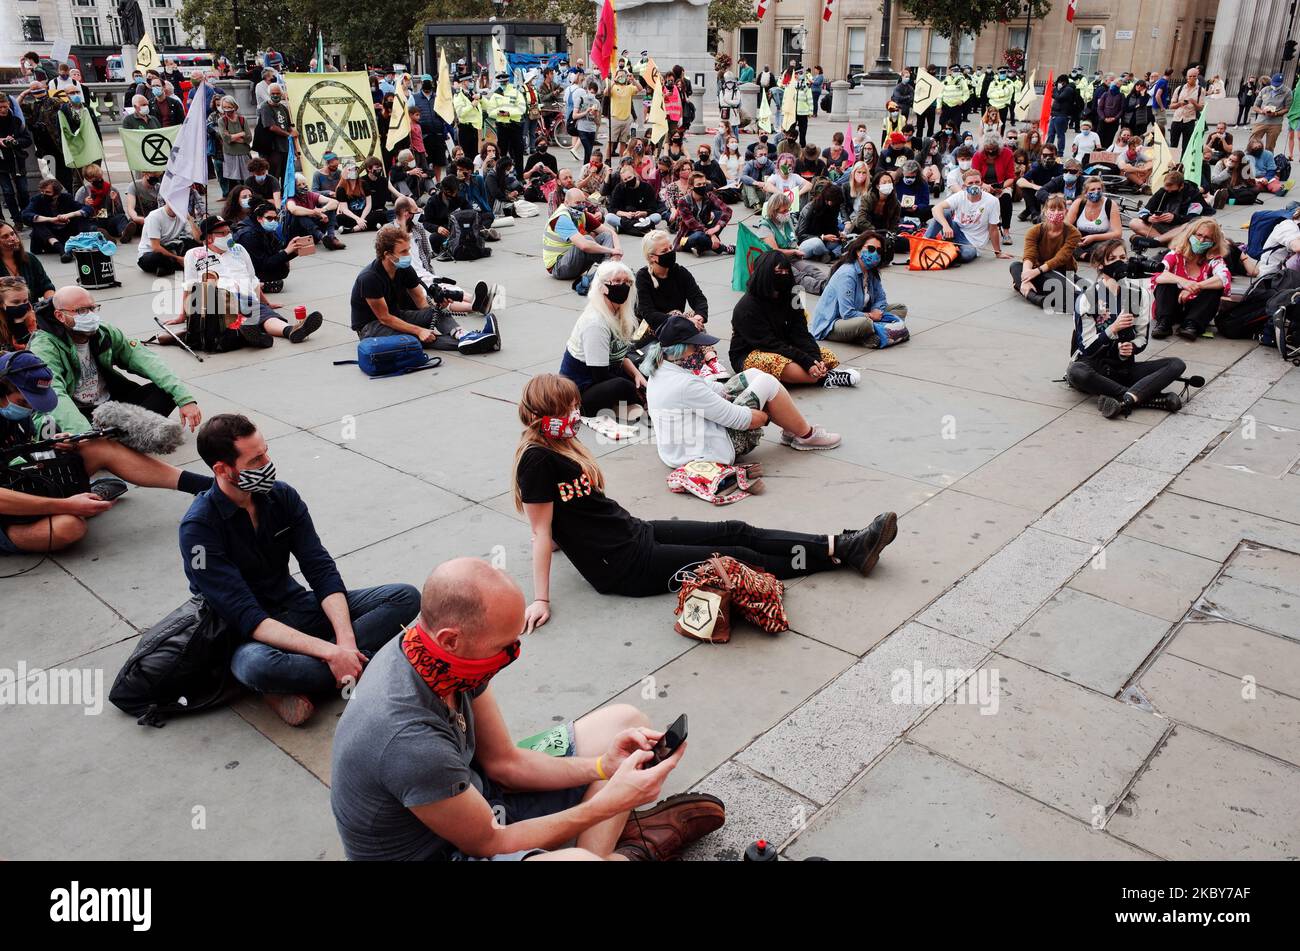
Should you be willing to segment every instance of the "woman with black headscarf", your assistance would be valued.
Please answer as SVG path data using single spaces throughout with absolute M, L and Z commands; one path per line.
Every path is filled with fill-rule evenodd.
M 839 368 L 839 359 L 832 351 L 819 345 L 810 332 L 804 310 L 795 303 L 795 281 L 790 262 L 780 251 L 767 251 L 760 256 L 753 267 L 746 292 L 733 310 L 730 361 L 734 370 L 761 369 L 787 384 L 817 384 L 827 388 L 858 385 L 861 373 L 853 368 Z

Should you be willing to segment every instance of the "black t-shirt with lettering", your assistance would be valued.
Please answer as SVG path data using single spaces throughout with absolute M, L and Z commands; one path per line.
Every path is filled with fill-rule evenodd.
M 577 463 L 555 452 L 536 445 L 526 450 L 519 462 L 516 477 L 522 501 L 526 503 L 553 503 L 552 537 L 580 573 L 600 593 L 611 593 L 627 575 L 636 573 L 648 557 L 653 544 L 653 534 L 649 524 L 634 517 L 590 482 Z
M 390 278 L 381 261 L 375 260 L 359 273 L 351 293 L 351 326 L 354 331 L 359 331 L 377 318 L 366 300 L 384 298 L 390 314 L 399 315 L 401 311 L 417 309 L 417 304 L 408 291 L 421 284 L 414 268 L 397 268 L 394 277 Z

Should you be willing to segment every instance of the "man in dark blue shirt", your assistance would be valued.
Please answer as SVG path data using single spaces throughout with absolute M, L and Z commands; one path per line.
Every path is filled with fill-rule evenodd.
M 203 597 L 246 640 L 236 649 L 230 666 L 238 681 L 259 692 L 284 721 L 293 727 L 305 722 L 315 707 L 306 695 L 356 683 L 371 655 L 403 629 L 419 610 L 420 594 L 412 585 L 392 584 L 349 592 L 318 536 L 305 503 L 294 489 L 278 480 L 265 441 L 251 421 L 240 415 L 222 414 L 205 421 L 197 437 L 197 450 L 216 475 L 215 486 L 198 496 L 180 525 L 180 549 L 192 592 Z M 289 556 L 293 556 L 311 589 L 310 593 L 290 577 Z

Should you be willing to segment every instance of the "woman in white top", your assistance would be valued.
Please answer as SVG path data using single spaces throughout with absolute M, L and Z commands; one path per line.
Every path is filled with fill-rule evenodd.
M 612 411 L 630 421 L 639 418 L 644 402 L 645 379 L 629 356 L 638 322 L 635 315 L 634 276 L 630 268 L 620 261 L 607 260 L 598 267 L 588 291 L 587 304 L 575 323 L 562 358 L 559 373 L 577 385 L 581 395 L 581 416 L 592 417 Z
M 794 173 L 795 160 L 791 154 L 781 153 L 778 158 L 778 172 L 774 173 L 767 178 L 768 191 L 772 193 L 780 192 L 790 195 L 792 213 L 799 210 L 801 203 L 802 196 L 811 189 L 812 182 Z
M 727 188 L 739 188 L 739 179 L 745 163 L 738 141 L 734 135 L 729 135 L 721 152 L 718 159 L 719 164 L 727 180 Z
M 212 283 L 234 295 L 243 316 L 237 332 L 249 346 L 272 347 L 276 336 L 300 344 L 323 324 L 323 316 L 317 310 L 296 326 L 279 315 L 264 293 L 248 250 L 233 241 L 230 225 L 223 218 L 212 216 L 204 219 L 199 229 L 204 245 L 188 250 L 184 257 L 184 290 L 187 305 L 170 324 L 185 324 L 187 312 L 198 310 L 203 302 L 201 286 Z M 165 344 L 175 342 L 171 335 L 159 335 L 156 343 Z
M 671 317 L 661 325 L 642 365 L 648 379 L 646 386 L 647 403 L 654 425 L 656 446 L 662 461 L 673 470 L 693 461 L 710 461 L 729 465 L 758 446 L 763 428 L 771 421 L 782 427 L 782 443 L 798 450 L 830 449 L 840 445 L 841 437 L 808 423 L 778 379 L 761 370 L 746 369 L 726 384 L 696 376 L 695 370 L 703 363 L 707 349 L 719 342 L 717 338 L 702 331 L 686 317 Z
M 1080 196 L 1076 198 L 1067 214 L 1066 222 L 1076 228 L 1082 237 L 1075 251 L 1076 260 L 1087 260 L 1096 246 L 1105 241 L 1123 237 L 1123 227 L 1118 204 L 1105 196 L 1103 180 L 1096 176 L 1090 176 L 1084 180 Z

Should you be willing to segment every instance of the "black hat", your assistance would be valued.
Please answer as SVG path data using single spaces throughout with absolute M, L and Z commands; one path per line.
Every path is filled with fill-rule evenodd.
M 199 227 L 200 235 L 205 239 L 215 232 L 222 229 L 229 229 L 229 223 L 223 218 L 215 215 L 204 218 Z
M 667 347 L 679 344 L 691 344 L 705 346 L 717 344 L 719 339 L 698 329 L 692 321 L 685 317 L 669 317 L 659 328 L 656 335 L 661 346 Z

